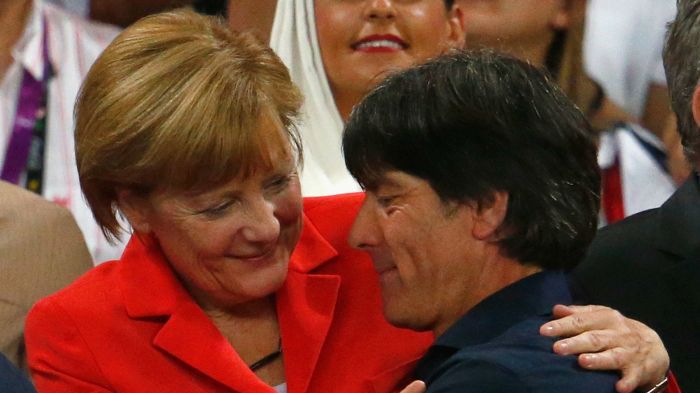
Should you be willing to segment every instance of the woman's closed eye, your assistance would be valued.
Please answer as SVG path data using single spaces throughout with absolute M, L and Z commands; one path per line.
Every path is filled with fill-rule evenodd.
M 234 204 L 235 200 L 230 199 L 214 205 L 206 208 L 198 212 L 198 214 L 202 214 L 210 218 L 216 218 L 221 216 L 225 214 Z
M 296 173 L 292 173 L 286 175 L 274 177 L 265 185 L 265 189 L 274 193 L 282 192 L 287 189 L 292 180 L 297 176 Z

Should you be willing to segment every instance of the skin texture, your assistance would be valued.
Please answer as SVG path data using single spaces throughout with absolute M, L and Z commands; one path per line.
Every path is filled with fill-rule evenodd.
M 1 81 L 7 69 L 13 62 L 11 50 L 16 44 L 24 29 L 25 22 L 31 9 L 32 0 L 7 0 L 0 3 L 0 79 Z
M 143 17 L 152 14 L 172 9 L 190 4 L 191 0 L 122 0 L 118 1 L 106 0 L 90 0 L 90 19 L 120 26 L 126 27 Z
M 345 120 L 354 105 L 389 72 L 406 68 L 436 56 L 450 48 L 463 46 L 463 23 L 459 6 L 448 12 L 442 0 L 417 0 L 413 1 L 397 0 L 315 0 L 316 24 L 324 66 L 338 109 Z M 373 35 L 391 35 L 402 42 L 401 49 L 363 50 L 357 47 L 358 42 Z
M 237 31 L 244 31 L 249 30 L 262 40 L 262 42 L 269 42 L 275 14 L 277 0 L 231 0 L 228 2 L 227 15 L 227 20 L 231 29 Z
M 385 317 L 392 324 L 417 330 L 431 330 L 438 336 L 475 305 L 488 296 L 509 284 L 539 270 L 535 267 L 527 267 L 501 256 L 498 250 L 496 231 L 505 217 L 507 198 L 506 194 L 497 194 L 491 206 L 480 206 L 443 202 L 427 181 L 399 171 L 386 172 L 376 190 L 369 190 L 352 228 L 349 240 L 350 244 L 369 253 L 379 276 Z
M 545 55 L 556 30 L 565 29 L 569 26 L 570 18 L 566 0 L 456 0 L 463 11 L 465 23 L 465 43 L 467 47 L 476 48 L 495 48 L 539 65 L 543 65 Z
M 120 204 L 138 234 L 151 234 L 156 238 L 173 268 L 203 309 L 228 311 L 273 294 L 281 286 L 286 277 L 289 258 L 300 236 L 302 203 L 295 162 L 287 145 L 271 152 L 271 167 L 261 167 L 246 178 L 237 177 L 225 184 L 202 193 L 167 190 L 157 190 L 145 197 L 122 191 Z M 279 126 L 267 122 L 262 125 L 261 132 L 276 132 L 282 132 Z

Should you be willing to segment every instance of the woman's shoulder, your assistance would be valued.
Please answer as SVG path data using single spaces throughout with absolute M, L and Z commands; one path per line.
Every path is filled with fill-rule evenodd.
M 94 316 L 94 310 L 107 307 L 119 298 L 117 280 L 120 262 L 112 261 L 103 263 L 89 270 L 66 287 L 38 301 L 32 308 L 30 314 L 44 312 L 40 310 L 51 310 L 60 309 L 72 315 L 79 315 L 85 313 Z

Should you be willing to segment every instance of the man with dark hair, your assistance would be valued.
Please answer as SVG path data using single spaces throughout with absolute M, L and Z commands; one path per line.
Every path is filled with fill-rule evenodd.
M 488 52 L 455 52 L 389 78 L 356 107 L 346 128 L 343 144 L 347 166 L 367 192 L 350 235 L 351 245 L 369 252 L 380 277 L 385 318 L 395 325 L 418 330 L 432 330 L 438 339 L 418 365 L 415 376 L 427 382 L 429 392 L 462 392 L 471 389 L 481 392 L 614 392 L 616 374 L 586 371 L 578 366 L 576 357 L 555 355 L 551 349 L 555 339 L 539 335 L 539 327 L 550 319 L 553 305 L 572 303 L 564 272 L 577 265 L 596 230 L 600 181 L 592 132 L 583 115 L 543 73 L 522 61 Z
M 700 69 L 700 0 L 680 0 L 677 4 L 677 16 L 670 26 L 664 51 L 664 63 L 671 101 L 687 158 L 694 170 L 689 178 L 660 208 L 645 211 L 604 229 L 597 235 L 586 258 L 576 270 L 574 276 L 588 301 L 611 305 L 632 318 L 642 321 L 657 331 L 666 345 L 671 359 L 671 365 L 683 390 L 690 392 L 700 392 L 700 356 L 698 352 L 700 325 L 700 194 L 697 171 L 700 160 Z

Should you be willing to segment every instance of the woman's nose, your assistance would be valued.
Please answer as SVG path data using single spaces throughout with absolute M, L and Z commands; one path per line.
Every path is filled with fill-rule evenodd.
M 263 200 L 251 205 L 248 213 L 247 222 L 242 231 L 243 236 L 247 241 L 259 243 L 264 243 L 275 242 L 279 236 L 280 232 L 280 223 L 275 214 L 275 205 L 269 201 Z
M 396 11 L 394 7 L 393 0 L 367 0 L 366 3 L 365 16 L 369 19 L 381 20 L 388 19 L 392 19 L 395 17 Z

